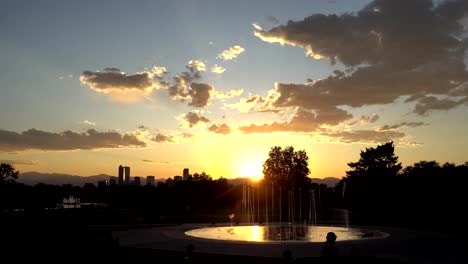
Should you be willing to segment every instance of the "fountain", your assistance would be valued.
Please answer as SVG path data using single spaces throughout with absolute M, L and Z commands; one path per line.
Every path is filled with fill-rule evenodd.
M 268 194 L 269 186 L 266 184 L 264 190 L 265 194 L 262 208 L 260 208 L 260 197 L 261 188 L 244 184 L 242 191 L 242 200 L 241 219 L 243 219 L 243 223 L 237 226 L 233 226 L 233 220 L 236 214 L 230 214 L 231 225 L 193 229 L 185 232 L 186 235 L 199 238 L 229 241 L 259 242 L 264 243 L 319 242 L 324 242 L 328 232 L 334 232 L 338 237 L 339 241 L 382 239 L 390 235 L 381 231 L 362 228 L 353 228 L 349 227 L 349 212 L 344 209 L 335 210 L 333 217 L 333 221 L 326 225 L 322 225 L 318 224 L 317 215 L 317 202 L 320 207 L 320 188 L 317 193 L 312 189 L 309 190 L 308 204 L 308 219 L 303 219 L 302 212 L 303 201 L 302 190 L 299 189 L 299 198 L 294 190 L 287 190 L 287 205 L 283 204 L 282 195 L 282 189 L 280 185 L 277 194 L 271 185 L 271 210 L 269 210 L 269 199 Z M 283 206 L 287 211 L 287 222 L 283 222 L 282 214 Z M 262 222 L 260 211 L 264 211 L 265 215 Z M 278 209 L 278 215 L 274 214 L 276 205 Z M 279 197 L 275 202 L 274 196 Z M 296 221 L 298 216 L 299 221 Z

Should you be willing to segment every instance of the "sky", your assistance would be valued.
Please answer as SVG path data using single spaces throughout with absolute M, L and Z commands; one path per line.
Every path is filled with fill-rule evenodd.
M 132 175 L 166 178 L 182 174 L 183 168 L 189 168 L 191 173 L 205 171 L 214 178 L 261 177 L 262 164 L 273 146 L 292 146 L 297 150 L 305 150 L 309 156 L 310 178 L 343 177 L 349 168 L 346 163 L 358 161 L 360 151 L 393 140 L 395 152 L 405 167 L 423 159 L 461 164 L 468 160 L 468 73 L 467 69 L 468 25 L 468 3 L 464 1 L 397 0 L 216 1 L 212 0 L 186 1 L 12 1 L 2 1 L 0 15 L 0 161 L 11 163 L 22 172 L 63 173 L 86 176 L 103 173 L 116 176 L 119 165 L 130 166 Z

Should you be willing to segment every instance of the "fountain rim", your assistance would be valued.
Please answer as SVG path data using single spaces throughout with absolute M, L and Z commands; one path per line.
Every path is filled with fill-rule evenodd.
M 310 224 L 302 225 L 299 223 L 287 223 L 283 222 L 281 223 L 277 222 L 277 223 L 262 224 L 258 224 L 240 223 L 233 226 L 224 223 L 220 224 L 205 226 L 201 226 L 188 229 L 183 231 L 183 235 L 192 239 L 202 240 L 209 241 L 216 241 L 222 243 L 241 243 L 264 244 L 312 244 L 314 243 L 323 245 L 324 241 L 293 240 L 275 240 L 257 241 L 230 239 L 222 239 L 206 237 L 194 236 L 186 234 L 192 230 L 203 229 L 228 228 L 231 227 L 257 226 L 264 227 L 276 227 L 280 226 L 284 227 L 295 226 L 320 227 L 330 227 L 343 228 L 357 230 L 366 230 L 376 232 L 382 235 L 379 237 L 369 237 L 357 239 L 339 240 L 336 241 L 337 244 L 353 242 L 351 243 L 364 243 L 368 241 L 382 240 L 387 238 L 391 236 L 391 234 L 387 232 L 381 231 L 382 227 L 376 226 L 348 226 L 332 225 Z

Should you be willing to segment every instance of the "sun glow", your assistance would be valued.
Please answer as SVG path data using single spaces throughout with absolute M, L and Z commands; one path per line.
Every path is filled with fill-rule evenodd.
M 247 159 L 245 160 L 239 164 L 239 176 L 244 177 L 248 177 L 254 180 L 259 180 L 263 178 L 262 167 L 262 162 L 254 159 Z

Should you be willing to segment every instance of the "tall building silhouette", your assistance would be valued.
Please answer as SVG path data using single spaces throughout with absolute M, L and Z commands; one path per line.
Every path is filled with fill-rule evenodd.
M 118 169 L 118 183 L 119 185 L 123 185 L 124 183 L 124 168 L 121 164 Z
M 118 172 L 118 184 L 121 185 L 126 184 L 126 185 L 130 184 L 130 167 L 126 166 L 119 165 Z
M 125 168 L 124 166 L 125 176 L 125 183 L 126 185 L 130 184 L 130 167 L 126 166 Z
M 184 168 L 183 171 L 183 179 L 184 181 L 188 180 L 190 176 L 189 171 L 189 169 L 188 168 Z

